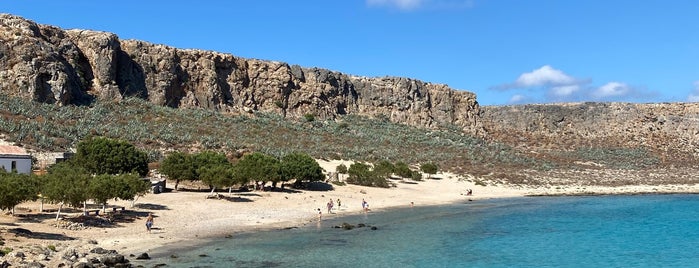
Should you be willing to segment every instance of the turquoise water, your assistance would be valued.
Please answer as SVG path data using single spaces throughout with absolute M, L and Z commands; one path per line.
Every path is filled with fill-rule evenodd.
M 446 206 L 405 208 L 371 212 L 367 214 L 350 216 L 297 229 L 252 233 L 234 234 L 232 238 L 219 240 L 192 250 L 172 252 L 146 263 L 133 260 L 134 264 L 151 265 L 164 262 L 170 267 L 699 267 L 699 195 L 640 195 L 636 196 L 537 197 L 475 201 Z M 378 229 L 364 228 L 349 230 L 331 228 L 344 222 L 353 224 L 364 223 Z

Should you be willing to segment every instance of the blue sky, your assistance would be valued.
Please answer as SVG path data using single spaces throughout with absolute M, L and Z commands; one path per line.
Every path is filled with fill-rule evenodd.
M 474 92 L 482 105 L 592 101 L 657 102 L 699 102 L 699 2 L 691 0 L 579 0 L 388 0 L 166 1 L 155 0 L 87 1 L 83 0 L 55 1 L 18 0 L 0 2 L 0 12 L 18 15 L 42 24 L 49 24 L 68 29 L 75 28 L 113 32 L 123 39 L 138 39 L 180 48 L 193 48 L 230 53 L 241 57 L 280 61 L 307 67 L 318 67 L 360 76 L 404 76 L 429 82 L 446 84 L 456 89 Z

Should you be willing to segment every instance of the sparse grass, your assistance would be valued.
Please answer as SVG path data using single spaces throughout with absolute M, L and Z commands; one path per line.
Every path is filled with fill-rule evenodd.
M 336 159 L 351 159 L 373 162 L 378 160 L 401 161 L 408 163 L 435 162 L 445 171 L 458 166 L 468 167 L 488 162 L 504 163 L 508 165 L 539 165 L 536 160 L 519 154 L 507 146 L 468 136 L 455 130 L 427 130 L 359 116 L 345 116 L 337 121 L 297 121 L 284 118 L 280 115 L 260 113 L 249 115 L 226 114 L 202 109 L 179 109 L 157 106 L 140 99 L 133 98 L 118 102 L 98 102 L 90 106 L 59 106 L 34 102 L 0 95 L 0 133 L 4 133 L 10 141 L 39 150 L 57 151 L 74 147 L 77 142 L 91 134 L 126 140 L 147 151 L 152 161 L 156 161 L 163 156 L 163 151 L 172 150 L 189 151 L 207 149 L 231 153 L 240 150 L 260 151 L 277 157 L 296 151 L 304 151 L 317 158 Z
M 282 115 L 265 113 L 243 114 L 232 114 L 202 109 L 177 109 L 155 105 L 141 99 L 131 98 L 118 102 L 107 101 L 94 103 L 90 106 L 61 106 L 46 104 L 0 95 L 0 132 L 8 140 L 36 150 L 49 151 L 62 151 L 73 147 L 82 139 L 91 135 L 96 135 L 125 140 L 147 151 L 151 161 L 158 161 L 170 150 L 184 151 L 213 150 L 236 156 L 245 151 L 258 151 L 279 157 L 292 152 L 305 152 L 314 157 L 326 159 L 348 159 L 370 162 L 384 160 L 414 164 L 431 162 L 437 164 L 441 171 L 479 175 L 518 169 L 530 169 L 543 171 L 574 166 L 573 161 L 595 161 L 615 168 L 632 169 L 645 168 L 655 164 L 659 161 L 651 152 L 641 149 L 597 148 L 581 149 L 570 152 L 558 151 L 550 152 L 546 157 L 521 151 L 505 144 L 466 135 L 459 128 L 447 126 L 438 130 L 417 128 L 391 122 L 382 117 L 375 119 L 353 115 L 342 116 L 336 120 L 308 120 L 313 115 L 307 115 L 300 119 L 286 119 Z M 506 176 L 505 180 L 524 181 L 523 177 Z

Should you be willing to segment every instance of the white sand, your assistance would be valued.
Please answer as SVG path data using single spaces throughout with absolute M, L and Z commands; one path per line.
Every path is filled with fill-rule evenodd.
M 335 186 L 331 191 L 304 191 L 270 192 L 259 191 L 227 194 L 221 193 L 227 199 L 207 199 L 209 192 L 173 192 L 158 194 L 149 194 L 137 200 L 137 208 L 130 208 L 130 201 L 111 202 L 143 213 L 152 212 L 155 217 L 154 231 L 147 233 L 145 227 L 145 216 L 128 223 L 121 223 L 115 228 L 91 228 L 86 230 L 72 231 L 49 226 L 52 219 L 46 219 L 40 222 L 20 221 L 15 217 L 5 215 L 0 217 L 0 224 L 17 226 L 36 232 L 57 233 L 81 239 L 77 241 L 63 243 L 84 243 L 88 239 L 95 239 L 101 247 L 118 250 L 122 254 L 138 254 L 144 252 L 157 252 L 169 247 L 180 247 L 206 242 L 207 238 L 229 236 L 241 231 L 252 231 L 273 228 L 293 227 L 317 222 L 318 208 L 322 210 L 324 219 L 355 213 L 362 213 L 362 198 L 368 202 L 373 214 L 392 207 L 409 206 L 412 201 L 415 206 L 436 205 L 487 198 L 515 197 L 528 195 L 569 194 L 618 194 L 675 192 L 699 193 L 699 185 L 681 186 L 672 185 L 664 186 L 587 187 L 551 187 L 533 188 L 498 185 L 478 186 L 469 180 L 450 174 L 436 174 L 437 179 L 427 179 L 417 182 L 409 180 L 393 181 L 397 187 L 385 188 L 364 187 L 355 185 Z M 326 171 L 334 171 L 336 166 L 342 162 L 349 167 L 349 162 L 335 161 L 318 161 Z M 326 204 L 331 199 L 335 202 L 340 199 L 343 205 L 328 215 Z M 20 214 L 22 208 L 38 209 L 38 204 L 33 202 L 20 205 Z M 37 240 L 18 240 L 12 243 L 37 243 Z M 466 196 L 467 189 L 473 189 L 473 196 Z M 49 244 L 56 241 L 42 241 Z

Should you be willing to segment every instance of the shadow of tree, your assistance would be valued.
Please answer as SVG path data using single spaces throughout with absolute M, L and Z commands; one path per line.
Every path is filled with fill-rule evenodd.
M 18 236 L 34 239 L 47 240 L 58 240 L 62 241 L 75 240 L 75 238 L 67 236 L 61 234 L 42 232 L 33 232 L 29 230 L 22 228 L 13 228 L 8 230 L 8 233 L 12 233 Z
M 171 210 L 166 206 L 158 204 L 146 203 L 139 203 L 134 206 L 135 207 L 140 209 L 155 210 Z
M 50 212 L 52 213 L 43 212 L 45 213 L 27 214 L 15 215 L 18 219 L 19 222 L 28 223 L 26 222 L 37 223 L 45 221 L 43 220 L 51 219 L 56 217 L 56 212 Z M 61 213 L 64 214 L 63 210 Z
M 207 196 L 207 199 L 222 199 L 231 202 L 253 202 L 253 200 L 251 199 L 238 196 L 230 196 L 219 194 L 218 194 L 211 196 Z
M 311 191 L 330 191 L 334 190 L 334 188 L 331 184 L 323 182 L 313 182 L 306 184 L 306 185 L 305 189 Z

